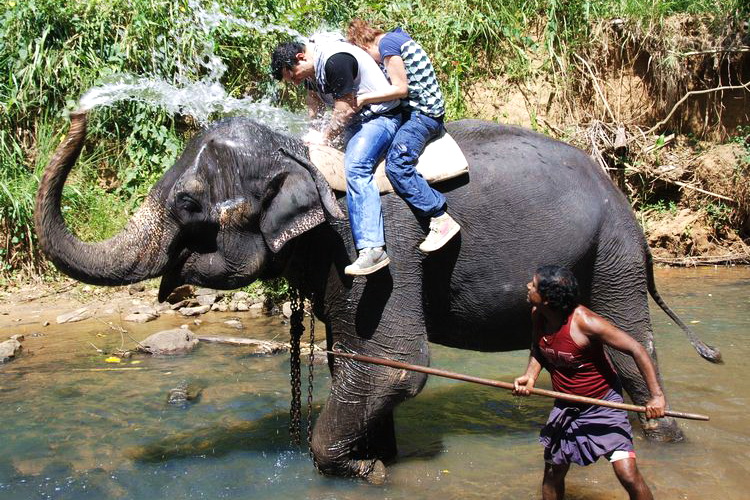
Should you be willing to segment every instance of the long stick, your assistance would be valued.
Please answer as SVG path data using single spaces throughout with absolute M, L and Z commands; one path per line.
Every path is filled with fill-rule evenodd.
M 358 361 L 400 369 L 425 373 L 438 376 L 495 387 L 511 390 L 515 389 L 513 383 L 481 378 L 449 371 L 380 358 L 337 351 L 328 350 L 327 353 L 337 356 L 349 358 Z M 545 389 L 532 388 L 529 393 L 533 394 L 560 399 L 573 402 L 587 404 L 603 406 L 641 413 L 646 413 L 646 408 L 642 406 L 607 401 L 588 397 L 573 395 Z M 708 421 L 710 416 L 667 410 L 664 415 L 678 418 Z

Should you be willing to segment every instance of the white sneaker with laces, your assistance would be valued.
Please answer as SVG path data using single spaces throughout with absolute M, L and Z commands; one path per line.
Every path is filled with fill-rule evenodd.
M 460 231 L 460 226 L 448 213 L 444 213 L 442 216 L 431 218 L 429 227 L 430 231 L 424 241 L 419 245 L 419 249 L 423 252 L 427 253 L 435 251 L 442 247 Z
M 371 274 L 388 265 L 390 260 L 383 247 L 372 247 L 360 249 L 358 258 L 350 265 L 346 267 L 344 271 L 346 275 L 353 275 L 355 276 Z

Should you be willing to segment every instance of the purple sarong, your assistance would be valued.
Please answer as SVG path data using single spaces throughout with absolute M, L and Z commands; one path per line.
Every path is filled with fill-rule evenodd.
M 634 450 L 632 439 L 632 430 L 625 410 L 604 407 L 593 405 L 581 405 L 560 400 L 556 400 L 545 427 L 541 430 L 539 439 L 545 448 L 544 456 L 545 462 L 557 465 L 573 463 L 585 466 L 595 462 L 599 457 L 618 450 L 630 452 Z M 622 397 L 616 390 L 611 390 L 601 399 L 617 402 L 624 402 Z

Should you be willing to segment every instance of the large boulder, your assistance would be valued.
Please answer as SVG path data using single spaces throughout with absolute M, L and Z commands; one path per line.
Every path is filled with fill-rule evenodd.
M 184 307 L 179 309 L 180 313 L 185 316 L 195 316 L 199 315 L 204 314 L 209 311 L 210 311 L 211 307 L 210 305 L 200 305 L 202 306 L 190 307 Z
M 11 339 L 0 343 L 0 364 L 6 363 L 15 357 L 22 348 L 21 343 L 15 339 Z
M 185 328 L 179 328 L 158 332 L 148 337 L 144 340 L 140 342 L 139 350 L 153 354 L 160 355 L 175 355 L 187 353 L 191 351 L 198 345 L 199 341 L 191 331 Z

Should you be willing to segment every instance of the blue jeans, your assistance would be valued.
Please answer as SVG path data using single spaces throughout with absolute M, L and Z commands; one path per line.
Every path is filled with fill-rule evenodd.
M 444 195 L 430 187 L 423 177 L 416 171 L 416 164 L 428 141 L 439 135 L 443 128 L 443 119 L 435 119 L 413 110 L 410 115 L 398 131 L 386 156 L 386 174 L 396 193 L 404 199 L 414 210 L 418 215 L 429 217 L 441 215 L 446 202 Z
M 348 125 L 345 135 L 347 139 L 344 161 L 347 184 L 347 201 L 351 228 L 355 246 L 359 250 L 363 248 L 385 246 L 381 203 L 379 190 L 373 178 L 375 168 L 389 147 L 401 123 L 400 115 L 391 116 L 381 115 L 372 115 L 365 118 L 355 117 L 353 122 Z

